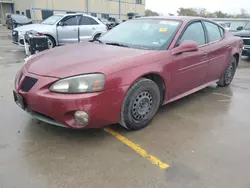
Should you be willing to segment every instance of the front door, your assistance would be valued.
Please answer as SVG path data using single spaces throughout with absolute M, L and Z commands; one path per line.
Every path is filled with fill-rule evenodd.
M 199 46 L 199 50 L 194 52 L 188 52 L 173 56 L 172 67 L 173 67 L 172 72 L 170 91 L 170 98 L 172 99 L 181 95 L 187 92 L 204 84 L 206 78 L 209 59 L 207 51 L 206 39 L 203 24 L 200 22 L 193 22 L 186 28 L 183 34 L 178 41 L 176 45 L 177 46 L 186 40 L 191 40 L 197 42 Z
M 59 45 L 71 43 L 75 43 L 78 42 L 78 23 L 77 16 L 67 16 L 67 17 L 63 19 L 61 24 L 57 26 L 57 30 L 58 38 Z

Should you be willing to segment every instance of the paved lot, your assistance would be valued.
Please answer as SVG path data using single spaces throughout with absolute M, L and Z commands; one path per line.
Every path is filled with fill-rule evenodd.
M 110 126 L 110 128 L 162 161 L 170 165 L 167 169 L 163 170 L 158 167 L 110 134 L 101 129 L 97 130 L 76 131 L 55 127 L 38 121 L 32 118 L 16 106 L 13 100 L 12 94 L 14 75 L 22 65 L 24 54 L 23 50 L 12 45 L 7 33 L 2 31 L 0 35 L 0 124 L 0 188 L 61 188 L 65 187 L 78 188 L 96 188 L 100 187 L 107 188 L 154 188 L 250 188 L 249 172 L 250 144 L 250 118 L 249 114 L 250 108 L 250 60 L 242 60 L 235 79 L 231 86 L 226 88 L 217 88 L 213 86 L 166 106 L 161 109 L 150 126 L 140 131 L 129 132 L 117 125 Z

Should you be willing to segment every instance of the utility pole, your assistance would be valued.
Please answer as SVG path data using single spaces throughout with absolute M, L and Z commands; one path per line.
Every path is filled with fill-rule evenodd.
M 121 19 L 121 0 L 119 0 L 119 19 Z
M 89 0 L 86 0 L 86 11 L 88 15 L 89 12 Z
M 1 5 L 1 21 L 0 19 L 2 25 L 4 22 L 4 16 L 3 9 L 2 2 L 0 3 Z
M 31 6 L 32 4 L 32 10 L 35 24 L 37 22 L 36 17 L 35 3 L 35 0 L 30 0 L 32 1 Z

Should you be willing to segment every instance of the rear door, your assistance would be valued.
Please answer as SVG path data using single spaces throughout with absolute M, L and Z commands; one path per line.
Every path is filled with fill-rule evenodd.
M 225 33 L 224 29 L 217 25 L 213 23 L 208 21 L 204 21 L 204 24 L 207 32 L 209 45 L 208 46 L 208 53 L 210 61 L 209 62 L 208 72 L 207 81 L 214 81 L 220 78 L 224 72 L 225 68 L 226 68 L 229 61 L 230 56 L 231 48 L 230 44 L 224 38 L 224 33 Z
M 205 79 L 207 74 L 208 62 L 209 62 L 208 53 L 207 42 L 205 33 L 204 26 L 201 21 L 196 21 L 189 24 L 186 28 L 181 36 L 177 42 L 176 47 L 186 40 L 191 40 L 196 42 L 199 46 L 199 50 L 192 52 L 188 52 L 173 56 L 173 60 L 172 65 L 174 68 L 171 81 L 170 98 L 174 98 L 180 96 L 185 93 L 204 84 L 205 84 Z
M 79 26 L 79 33 L 80 41 L 90 40 L 92 39 L 95 32 L 99 24 L 93 19 L 89 17 L 85 16 L 81 16 L 81 18 Z
M 78 18 L 75 14 L 75 16 L 68 16 L 64 18 L 61 22 L 64 24 L 61 26 L 58 25 L 57 28 L 58 40 L 59 44 L 63 44 L 72 43 L 78 42 Z

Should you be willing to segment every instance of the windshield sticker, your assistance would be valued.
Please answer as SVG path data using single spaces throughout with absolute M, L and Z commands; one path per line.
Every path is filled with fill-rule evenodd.
M 160 27 L 159 32 L 167 32 L 169 30 L 166 28 L 161 28 Z
M 157 45 L 161 44 L 158 42 L 153 42 L 152 44 Z
M 176 26 L 180 23 L 177 22 L 171 21 L 161 21 L 160 24 L 170 25 L 172 26 Z

